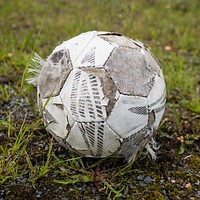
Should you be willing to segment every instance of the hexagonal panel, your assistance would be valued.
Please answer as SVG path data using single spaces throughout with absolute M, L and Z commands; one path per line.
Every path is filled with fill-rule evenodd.
M 117 88 L 121 94 L 131 95 L 142 96 L 147 96 L 149 93 L 153 85 L 154 81 L 155 72 L 153 70 L 149 70 L 145 61 L 144 56 L 140 51 L 141 50 L 135 49 L 122 47 L 118 47 L 113 50 L 112 54 L 107 61 L 105 65 L 105 68 L 117 87 Z
M 82 71 L 77 69 L 74 69 L 70 74 L 63 87 L 60 94 L 61 96 L 62 101 L 63 101 L 66 108 L 74 120 L 78 122 L 103 121 L 107 118 L 106 109 L 107 108 L 105 108 L 108 103 L 103 93 L 100 79 L 96 76 Z
M 147 98 L 143 97 L 133 96 L 120 95 L 120 96 L 113 109 L 113 110 L 108 118 L 106 122 L 120 137 L 125 138 L 126 138 L 140 130 L 146 126 L 148 122 L 148 115 Z

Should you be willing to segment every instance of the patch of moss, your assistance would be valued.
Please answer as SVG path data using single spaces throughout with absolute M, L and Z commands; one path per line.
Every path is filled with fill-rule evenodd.
M 200 173 L 200 156 L 193 154 L 192 154 L 188 161 L 187 165 L 189 166 L 191 170 L 194 170 Z

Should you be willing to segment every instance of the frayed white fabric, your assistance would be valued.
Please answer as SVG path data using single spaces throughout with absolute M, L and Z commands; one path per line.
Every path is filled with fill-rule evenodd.
M 34 53 L 34 56 L 29 65 L 30 67 L 28 69 L 28 73 L 29 71 L 32 75 L 31 77 L 26 79 L 28 83 L 33 85 L 36 86 L 38 85 L 39 77 L 41 73 L 42 67 L 43 65 L 44 67 L 45 60 L 40 57 L 37 53 Z
M 158 145 L 154 138 L 151 138 L 149 142 L 148 143 L 145 148 L 146 148 L 147 152 L 150 154 L 152 159 L 155 160 L 157 159 L 156 152 L 154 152 L 160 148 L 160 146 L 158 146 Z

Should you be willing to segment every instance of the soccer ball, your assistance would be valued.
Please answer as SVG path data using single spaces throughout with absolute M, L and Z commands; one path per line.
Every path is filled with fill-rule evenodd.
M 164 112 L 166 99 L 166 90 L 165 83 L 162 72 L 156 60 L 145 46 L 140 42 L 131 39 L 118 33 L 90 31 L 79 35 L 67 41 L 56 47 L 48 58 L 45 61 L 36 54 L 29 70 L 36 74 L 28 81 L 37 87 L 37 92 L 39 108 L 43 115 L 43 119 L 47 130 L 51 133 L 60 144 L 74 152 L 83 156 L 91 157 L 124 156 L 130 163 L 145 146 L 155 158 L 154 152 L 151 147 L 151 140 L 153 136 L 154 130 L 158 127 Z

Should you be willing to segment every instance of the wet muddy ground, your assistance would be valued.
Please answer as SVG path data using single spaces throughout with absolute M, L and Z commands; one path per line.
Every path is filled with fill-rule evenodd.
M 122 170 L 126 164 L 122 159 L 112 158 L 102 159 L 92 159 L 82 158 L 81 165 L 78 160 L 77 165 L 73 163 L 69 164 L 70 171 L 64 163 L 57 164 L 48 168 L 48 172 L 43 176 L 38 178 L 30 168 L 27 163 L 26 154 L 23 154 L 15 160 L 18 166 L 18 172 L 19 176 L 14 177 L 10 177 L 8 173 L 4 175 L 9 177 L 0 188 L 0 199 L 60 199 L 64 200 L 71 199 L 110 199 L 114 198 L 119 199 L 165 199 L 169 200 L 178 199 L 189 199 L 193 200 L 200 198 L 200 149 L 199 145 L 200 141 L 199 134 L 199 116 L 185 110 L 176 110 L 180 113 L 181 134 L 184 138 L 184 152 L 181 152 L 181 143 L 178 138 L 179 136 L 178 131 L 172 110 L 172 106 L 168 104 L 163 124 L 156 134 L 156 140 L 161 145 L 157 152 L 158 160 L 152 161 L 148 155 L 142 154 L 138 158 L 132 165 L 125 170 Z M 7 116 L 7 110 L 10 110 L 10 117 L 15 130 L 19 130 L 21 123 L 26 115 L 26 124 L 30 124 L 39 118 L 35 109 L 35 102 L 29 103 L 26 98 L 21 98 L 13 97 L 7 102 L 1 102 L 2 109 L 1 112 L 1 120 L 6 120 Z M 47 133 L 44 128 L 41 121 L 27 142 L 26 151 L 30 158 L 35 169 L 39 166 L 43 166 L 46 161 L 52 136 Z M 62 147 L 54 140 L 53 141 L 51 164 L 55 164 L 56 159 L 61 161 L 70 159 L 75 156 Z M 8 138 L 7 133 L 6 126 L 1 126 L 0 145 L 5 146 L 5 145 L 12 146 L 16 139 L 14 135 Z M 186 138 L 187 133 L 193 133 L 193 138 Z M 58 180 L 63 180 L 63 183 L 57 183 Z M 83 168 L 81 172 L 77 167 Z M 121 175 L 117 173 L 121 171 Z M 13 169 L 16 170 L 16 165 Z

